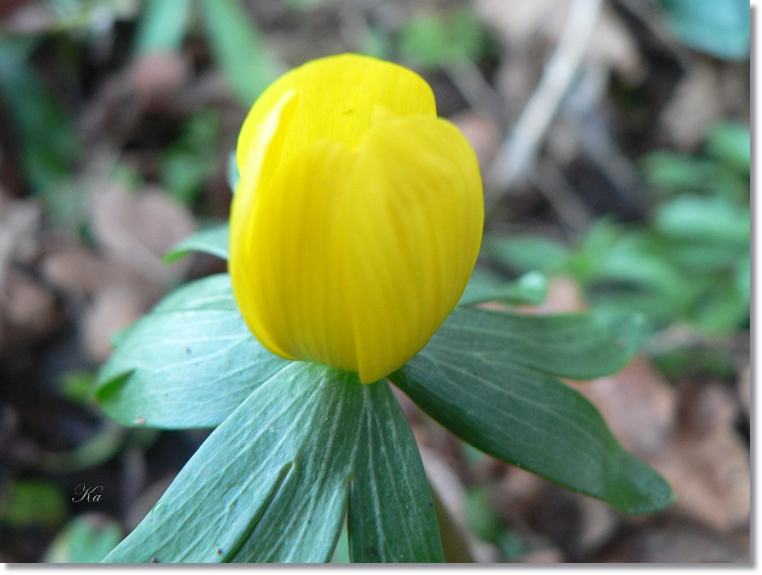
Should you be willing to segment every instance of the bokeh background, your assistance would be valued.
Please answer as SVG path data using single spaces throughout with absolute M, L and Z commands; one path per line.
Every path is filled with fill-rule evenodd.
M 485 182 L 486 232 L 477 271 L 482 282 L 518 280 L 523 289 L 548 292 L 543 304 L 521 311 L 541 313 L 609 307 L 644 313 L 651 328 L 643 350 L 621 373 L 589 382 L 569 382 L 597 405 L 621 443 L 665 475 L 678 497 L 665 512 L 632 517 L 493 459 L 460 442 L 398 394 L 414 429 L 431 482 L 449 513 L 447 544 L 463 558 L 483 562 L 748 562 L 750 558 L 750 66 L 750 12 L 744 0 L 3 0 L 0 4 L 0 562 L 98 561 L 141 520 L 210 431 L 162 431 L 119 427 L 89 399 L 94 376 L 111 351 L 109 337 L 146 313 L 167 291 L 186 280 L 226 270 L 224 261 L 200 253 L 170 266 L 162 262 L 162 253 L 195 230 L 223 222 L 229 214 L 232 149 L 247 109 L 268 83 L 288 69 L 316 57 L 352 50 L 399 62 L 418 71 L 434 87 L 439 113 L 457 124 L 477 151 Z M 76 501 L 79 486 L 101 487 L 99 501 Z

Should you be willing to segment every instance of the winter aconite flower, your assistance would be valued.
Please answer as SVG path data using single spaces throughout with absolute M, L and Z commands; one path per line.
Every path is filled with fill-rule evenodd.
M 235 297 L 249 328 L 266 348 L 284 358 L 311 361 L 358 373 L 363 383 L 372 383 L 402 366 L 428 342 L 458 301 L 472 272 L 480 245 L 483 222 L 482 184 L 475 155 L 461 133 L 450 122 L 436 117 L 434 95 L 426 82 L 410 70 L 365 56 L 341 55 L 312 61 L 288 73 L 271 85 L 251 108 L 241 131 L 236 152 L 240 175 L 231 213 L 230 269 Z

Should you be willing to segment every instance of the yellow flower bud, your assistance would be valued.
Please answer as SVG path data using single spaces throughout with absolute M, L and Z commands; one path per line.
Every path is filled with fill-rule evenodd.
M 347 54 L 312 61 L 285 74 L 268 88 L 251 108 L 238 138 L 237 157 L 240 177 L 231 211 L 230 270 L 234 294 L 247 325 L 265 348 L 284 358 L 317 362 L 339 369 L 358 372 L 363 384 L 377 381 L 403 365 L 425 345 L 457 303 L 472 272 L 480 245 L 484 218 L 482 185 L 475 153 L 453 124 L 437 117 L 433 93 L 425 81 L 407 68 L 363 56 Z

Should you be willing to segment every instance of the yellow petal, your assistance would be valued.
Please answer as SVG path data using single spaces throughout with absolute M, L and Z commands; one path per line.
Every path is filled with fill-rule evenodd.
M 235 294 L 248 325 L 266 348 L 285 357 L 313 361 L 357 372 L 364 383 L 374 382 L 400 367 L 425 345 L 461 297 L 474 265 L 481 240 L 483 213 L 481 182 L 475 155 L 461 134 L 448 122 L 426 114 L 393 120 L 385 114 L 358 142 L 316 140 L 305 145 L 299 153 L 272 152 L 282 160 L 271 171 L 263 167 L 256 176 L 241 177 L 231 215 L 231 273 Z M 290 120 L 295 127 L 306 96 L 295 89 L 299 97 Z M 261 146 L 267 137 L 252 137 L 252 146 Z M 286 148 L 293 129 L 287 131 L 282 148 Z M 368 123 L 373 121 L 373 106 L 369 112 Z M 245 150 L 250 158 L 261 154 Z M 384 102 L 382 108 L 397 113 Z
M 419 117 L 399 120 L 373 128 L 359 152 L 357 175 L 346 218 L 348 259 L 348 303 L 355 334 L 355 348 L 361 381 L 370 383 L 399 368 L 422 349 L 460 299 L 474 266 L 480 247 L 484 217 L 482 187 L 477 161 L 471 148 L 457 128 L 445 120 Z
M 231 208 L 230 229 L 230 249 L 229 270 L 231 275 L 234 293 L 243 316 L 249 327 L 262 344 L 274 353 L 288 359 L 295 359 L 273 341 L 266 330 L 261 327 L 254 305 L 252 286 L 260 285 L 263 280 L 254 275 L 257 271 L 256 266 L 249 265 L 251 258 L 251 227 L 258 225 L 253 216 L 254 208 L 255 192 L 257 188 L 265 188 L 272 178 L 280 164 L 283 142 L 289 128 L 298 99 L 294 91 L 286 91 L 263 119 L 257 133 L 248 149 L 247 168 L 241 172 Z
M 235 294 L 245 320 L 259 340 L 270 350 L 285 357 L 319 362 L 336 368 L 357 371 L 351 328 L 348 322 L 341 252 L 341 209 L 348 187 L 338 180 L 355 169 L 353 156 L 347 148 L 335 143 L 321 142 L 283 163 L 268 185 L 259 184 L 254 195 L 245 238 L 233 238 L 231 231 L 231 259 L 231 275 Z M 253 193 L 239 184 L 235 197 Z M 238 218 L 237 206 L 233 206 L 231 221 Z
M 292 123 L 299 128 L 289 132 L 284 143 L 283 152 L 286 157 L 298 153 L 315 141 L 326 140 L 355 146 L 372 125 L 375 110 L 382 107 L 395 116 L 427 115 L 436 117 L 436 109 L 434 96 L 428 84 L 414 72 L 395 64 L 356 54 L 342 54 L 312 61 L 292 70 L 275 81 L 258 99 L 247 116 L 239 136 L 237 151 L 237 162 L 241 172 L 247 169 L 248 151 L 262 122 L 273 107 L 287 92 L 294 91 L 299 97 Z

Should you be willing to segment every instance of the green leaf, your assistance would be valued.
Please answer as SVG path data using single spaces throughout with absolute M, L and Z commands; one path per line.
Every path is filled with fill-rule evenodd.
M 289 470 L 265 512 L 231 560 L 235 562 L 327 562 L 332 556 L 345 520 L 352 460 L 358 445 L 356 438 L 357 417 L 364 409 L 361 385 L 354 375 L 347 373 L 340 374 L 322 366 L 295 363 L 289 368 L 290 374 L 272 378 L 276 380 L 292 380 L 270 382 L 255 399 L 259 405 L 251 404 L 253 416 L 259 418 L 280 409 L 280 417 L 272 416 L 273 422 L 267 433 L 282 436 L 264 443 L 255 440 L 250 448 L 262 450 L 272 461 L 249 467 L 246 471 L 271 468 L 288 461 Z
M 135 4 L 124 3 L 119 0 L 111 0 L 96 2 L 92 0 L 48 0 L 44 3 L 46 10 L 46 18 L 42 22 L 46 33 L 58 33 L 65 32 L 69 34 L 72 41 L 81 40 L 93 41 L 104 33 L 105 23 L 112 27 L 115 22 L 132 17 L 136 10 Z M 48 21 L 52 16 L 54 21 Z
M 487 487 L 482 485 L 471 488 L 467 490 L 464 502 L 464 512 L 468 523 L 473 533 L 483 540 L 492 543 L 496 542 L 502 530 L 502 522 L 497 514 L 491 501 L 489 491 Z
M 596 253 L 582 252 L 576 255 L 575 259 L 583 257 L 587 259 L 586 266 L 587 272 L 581 279 L 586 283 L 606 281 L 626 282 L 661 292 L 668 293 L 679 287 L 680 279 L 676 272 L 667 262 L 655 255 L 648 252 L 645 247 L 633 242 L 621 241 L 610 245 L 608 250 L 603 253 Z M 577 265 L 579 261 L 574 261 L 573 266 Z
M 664 351 L 663 347 L 653 348 L 653 354 L 648 355 L 658 369 L 670 379 L 676 381 L 690 379 L 705 378 L 709 376 L 730 383 L 735 381 L 737 377 L 737 370 L 732 355 L 726 350 L 709 347 L 682 347 Z
M 581 248 L 574 254 L 569 263 L 570 270 L 579 281 L 589 287 L 601 284 L 617 284 L 628 289 L 655 294 L 667 299 L 676 299 L 683 288 L 684 280 L 670 262 L 666 260 L 662 251 L 651 236 L 638 232 L 626 232 L 617 227 L 610 227 L 604 222 L 599 222 L 593 229 Z
M 618 289 L 606 289 L 602 286 L 592 288 L 588 294 L 588 298 L 596 313 L 641 314 L 647 318 L 647 329 L 650 334 L 655 330 L 666 327 L 689 308 L 692 294 L 686 294 L 680 299 L 665 296 L 665 294 L 645 291 Z
M 443 345 L 456 340 L 461 353 L 477 354 L 481 361 L 520 365 L 549 374 L 576 379 L 587 379 L 602 376 L 618 371 L 631 359 L 639 347 L 644 333 L 644 318 L 638 316 L 596 313 L 545 315 L 526 315 L 469 308 L 455 308 L 429 344 L 434 346 L 441 341 Z
M 519 558 L 521 555 L 525 554 L 528 550 L 521 536 L 517 533 L 509 529 L 505 529 L 498 537 L 496 544 L 499 548 L 501 553 L 506 559 L 510 561 L 515 558 Z
M 657 150 L 643 157 L 642 164 L 648 184 L 662 195 L 669 195 L 684 192 L 690 192 L 714 195 L 718 194 L 730 199 L 748 202 L 749 192 L 748 176 L 743 176 L 717 161 L 713 159 L 696 158 L 680 153 L 662 150 Z M 723 154 L 733 155 L 740 151 L 728 149 L 736 142 L 719 142 L 721 150 L 715 150 L 713 143 L 709 150 L 718 155 Z M 749 145 L 747 128 L 747 147 Z M 749 168 L 747 162 L 746 175 Z
M 12 527 L 56 526 L 65 520 L 67 513 L 67 504 L 58 486 L 50 482 L 37 480 L 23 480 L 10 483 L 10 488 L 5 496 L 4 501 L 0 500 L 0 521 Z
M 659 0 L 665 14 L 667 23 L 675 35 L 685 44 L 715 57 L 730 60 L 745 60 L 749 59 L 750 43 L 750 8 L 748 0 Z
M 475 268 L 458 305 L 470 305 L 483 302 L 497 300 L 508 302 L 514 304 L 527 304 L 536 305 L 541 303 L 547 295 L 548 285 L 547 278 L 539 272 L 529 272 L 514 281 L 507 281 L 499 275 L 486 269 Z
M 751 145 L 750 126 L 737 122 L 723 122 L 715 126 L 709 133 L 707 144 L 707 152 L 723 161 L 741 173 L 748 174 L 750 169 Z
M 569 249 L 561 243 L 546 237 L 524 235 L 526 236 L 514 236 L 502 238 L 494 236 L 485 238 L 484 247 L 486 254 L 501 264 L 521 273 L 537 270 L 547 274 L 554 274 L 564 269 L 569 257 Z
M 203 156 L 194 152 L 181 149 L 167 149 L 163 155 L 161 164 L 161 176 L 162 184 L 169 192 L 171 196 L 181 203 L 191 206 L 203 189 L 204 184 L 216 169 L 216 160 L 210 155 Z
M 694 190 L 704 190 L 706 185 L 706 170 L 712 163 L 692 157 L 682 153 L 659 149 L 646 154 L 640 159 L 646 180 L 649 185 L 657 188 L 666 193 L 673 193 L 677 191 Z
M 83 203 L 85 196 L 79 188 L 64 184 L 80 154 L 82 146 L 70 118 L 59 102 L 44 84 L 42 79 L 27 60 L 35 45 L 34 39 L 7 37 L 0 36 L 0 97 L 10 112 L 15 129 L 18 133 L 23 171 L 33 192 L 44 194 L 45 201 L 57 209 L 61 203 L 76 204 Z M 59 209 L 50 212 L 53 217 L 61 216 Z M 76 210 L 67 204 L 66 209 Z
M 102 560 L 121 540 L 123 536 L 122 527 L 115 521 L 110 520 L 104 521 L 101 517 L 94 515 L 83 515 L 73 518 L 56 537 L 47 551 L 43 560 L 48 563 L 96 563 Z
M 127 430 L 106 418 L 98 431 L 69 451 L 57 451 L 53 452 L 44 450 L 40 453 L 40 468 L 48 473 L 72 473 L 95 467 L 106 462 L 119 452 L 125 441 Z
M 750 302 L 751 288 L 750 254 L 744 257 L 738 262 L 735 274 L 735 287 L 740 297 L 742 297 L 746 302 Z
M 218 110 L 208 108 L 196 113 L 185 121 L 179 138 L 164 150 L 161 155 L 161 180 L 172 196 L 186 204 L 192 204 L 202 190 L 207 180 L 214 174 L 218 166 L 217 142 L 220 131 L 220 115 Z
M 669 238 L 663 238 L 661 245 L 663 256 L 676 268 L 682 270 L 690 276 L 698 276 L 705 277 L 724 272 L 734 266 L 743 256 L 744 251 L 747 255 L 749 249 L 748 244 L 742 247 L 726 243 L 718 243 L 708 244 L 700 243 L 699 238 L 695 241 Z M 680 289 L 685 289 L 691 287 L 683 285 Z
M 295 485 L 303 484 L 305 476 L 312 479 L 315 492 L 301 498 L 304 505 L 321 495 L 319 488 L 323 481 L 335 481 L 335 463 L 320 476 L 320 466 L 329 462 L 312 453 L 305 445 L 319 432 L 314 426 L 329 406 L 334 407 L 336 386 L 326 385 L 328 378 L 313 380 L 306 376 L 313 367 L 307 364 L 291 363 L 287 368 L 256 389 L 209 437 L 181 471 L 162 497 L 137 528 L 106 558 L 106 562 L 218 562 L 234 560 L 273 506 L 275 512 L 284 510 L 282 491 L 290 504 Z M 292 518 L 303 537 L 313 535 L 312 548 L 306 548 L 298 536 L 289 541 L 285 536 L 289 526 L 286 522 L 275 535 L 287 539 L 286 546 L 301 559 L 316 561 L 329 556 L 336 542 L 331 527 L 340 528 L 347 496 L 339 494 L 335 499 L 321 500 L 323 512 L 329 511 L 323 520 L 333 519 L 334 525 L 317 522 L 311 526 L 309 516 L 300 515 Z M 330 453 L 339 457 L 346 468 L 347 450 Z M 339 486 L 330 485 L 332 493 Z M 317 458 L 317 466 L 309 464 Z
M 750 209 L 746 206 L 741 206 L 720 198 L 708 198 L 686 195 L 662 204 L 655 216 L 654 225 L 659 232 L 670 238 L 693 240 L 704 244 L 719 243 L 748 248 L 750 239 Z
M 331 558 L 343 525 L 350 494 L 362 471 L 353 467 L 355 459 L 362 465 L 369 446 L 360 438 L 371 439 L 371 445 L 381 445 L 390 440 L 384 433 L 397 437 L 395 417 L 369 427 L 367 422 L 389 414 L 388 402 L 391 392 L 385 382 L 362 386 L 356 375 L 305 362 L 293 362 L 258 388 L 209 436 L 144 520 L 104 561 L 111 562 L 265 562 L 305 562 L 326 561 Z M 397 535 L 406 531 L 392 521 L 385 533 L 390 554 L 406 558 L 405 542 Z M 401 507 L 406 501 L 386 500 L 382 502 L 398 521 L 408 522 L 407 529 L 420 526 L 410 519 L 412 509 Z M 410 489 L 405 471 L 385 478 L 400 494 Z M 407 455 L 387 450 L 384 454 L 395 459 L 395 470 L 408 462 Z M 366 427 L 369 436 L 357 431 Z
M 234 194 L 240 177 L 237 163 L 235 150 L 228 155 L 227 170 L 227 182 L 230 189 Z
M 362 33 L 360 51 L 360 53 L 384 60 L 392 60 L 394 53 L 394 46 L 389 33 L 385 30 L 378 26 L 368 25 Z
M 288 5 L 296 9 L 304 11 L 308 11 L 322 4 L 324 4 L 333 0 L 284 0 Z
M 181 241 L 165 254 L 164 261 L 170 263 L 175 261 L 185 256 L 193 251 L 198 251 L 210 254 L 226 260 L 229 258 L 229 222 L 221 225 L 205 229 L 198 232 Z
M 407 21 L 399 30 L 399 49 L 404 59 L 416 66 L 431 68 L 446 66 L 465 60 L 475 61 L 480 57 L 485 45 L 485 38 L 479 20 L 471 10 L 464 8 L 447 15 L 418 15 Z
M 209 43 L 216 61 L 223 72 L 230 88 L 240 103 L 247 108 L 251 106 L 259 95 L 278 75 L 277 67 L 261 34 L 240 0 L 200 0 L 201 14 L 204 20 Z
M 749 322 L 749 300 L 737 291 L 735 277 L 728 277 L 717 283 L 712 291 L 699 302 L 691 320 L 700 328 L 714 335 L 722 335 L 739 328 L 742 323 Z
M 260 345 L 246 326 L 233 297 L 229 274 L 218 274 L 187 284 L 168 295 L 151 313 L 135 323 L 123 337 L 121 343 L 100 373 L 97 383 L 96 397 L 107 413 L 121 424 L 130 426 L 141 425 L 164 428 L 214 427 L 224 420 L 253 390 L 290 363 L 272 354 Z
M 629 284 L 638 288 L 668 295 L 672 295 L 680 289 L 681 277 L 663 257 L 651 236 L 639 230 L 633 231 L 623 226 L 614 224 L 606 219 L 601 219 L 593 226 L 582 244 L 570 259 L 568 266 L 570 271 L 577 280 L 586 286 L 601 282 L 614 282 Z
M 457 308 L 421 352 L 389 377 L 427 413 L 455 434 L 484 452 L 525 469 L 571 489 L 603 500 L 628 513 L 643 513 L 663 508 L 674 498 L 671 489 L 656 472 L 621 447 L 594 406 L 578 392 L 547 374 L 579 378 L 591 377 L 616 371 L 633 355 L 639 343 L 641 327 L 639 320 L 623 317 L 598 317 L 591 315 L 524 317 L 467 308 Z
M 145 0 L 144 5 L 144 11 L 139 21 L 134 42 L 134 50 L 139 53 L 146 53 L 164 51 L 177 51 L 181 48 L 190 13 L 191 0 Z
M 345 521 L 336 547 L 330 562 L 333 563 L 341 563 L 346 564 L 350 563 L 349 549 L 348 544 L 348 530 L 346 521 Z
M 411 428 L 400 406 L 385 380 L 365 387 L 366 402 L 373 408 L 365 410 L 356 427 L 350 431 L 357 436 L 357 449 L 349 505 L 349 541 L 350 557 L 353 562 L 444 562 L 444 557 L 433 499 Z
M 92 400 L 95 379 L 95 375 L 94 371 L 88 370 L 73 370 L 60 373 L 58 377 L 57 384 L 59 393 L 70 401 L 85 406 L 89 404 Z

